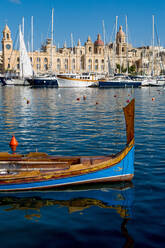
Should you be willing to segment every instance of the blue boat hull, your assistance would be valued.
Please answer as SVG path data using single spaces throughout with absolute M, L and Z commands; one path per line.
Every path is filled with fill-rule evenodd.
M 39 78 L 35 79 L 36 78 L 32 79 L 28 80 L 28 81 L 32 87 L 44 87 L 57 88 L 58 86 L 58 81 L 55 79 L 50 79 L 52 80 L 48 79 L 37 79 Z
M 1 184 L 0 187 L 0 191 L 6 191 L 23 190 L 40 189 L 47 188 L 51 188 L 61 186 L 89 183 L 98 182 L 119 181 L 124 181 L 131 180 L 134 174 L 134 145 L 131 149 L 122 160 L 118 163 L 108 168 L 101 169 L 94 172 L 84 173 L 84 174 L 60 178 L 59 179 L 55 179 L 39 181 L 32 181 L 27 183 L 7 184 Z
M 108 81 L 99 81 L 98 86 L 100 88 L 133 88 L 131 87 L 136 88 L 141 86 L 141 82 L 124 82 L 120 81 L 122 82 Z

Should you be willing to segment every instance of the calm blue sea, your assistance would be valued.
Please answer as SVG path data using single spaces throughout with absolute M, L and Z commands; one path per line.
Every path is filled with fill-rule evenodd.
M 46 247 L 50 248 L 75 247 L 81 248 L 92 247 L 146 247 L 165 247 L 165 124 L 165 88 L 121 89 L 33 89 L 26 87 L 10 87 L 0 87 L 0 151 L 10 151 L 9 143 L 13 133 L 18 142 L 17 152 L 26 154 L 32 151 L 46 152 L 50 154 L 61 155 L 105 155 L 118 152 L 126 143 L 125 124 L 122 107 L 127 105 L 126 101 L 135 97 L 136 104 L 135 117 L 135 140 L 136 144 L 135 159 L 135 176 L 132 183 L 99 184 L 48 191 L 20 193 L 0 193 L 0 244 L 2 248 L 28 248 L 34 248 Z M 87 100 L 82 100 L 85 95 Z M 75 100 L 80 97 L 80 101 Z M 31 101 L 28 105 L 27 100 Z

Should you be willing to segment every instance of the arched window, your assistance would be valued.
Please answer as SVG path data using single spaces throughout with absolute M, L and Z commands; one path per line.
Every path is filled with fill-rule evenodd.
M 92 60 L 90 58 L 88 61 L 88 68 L 90 72 L 92 69 Z
M 98 70 L 98 59 L 96 59 L 95 62 L 95 70 Z
M 75 70 L 75 59 L 73 57 L 72 62 L 72 70 Z
M 57 70 L 60 71 L 61 69 L 61 61 L 58 57 L 57 62 Z
M 46 64 L 44 64 L 44 70 L 48 70 L 48 65 Z
M 102 59 L 101 62 L 101 71 L 104 71 L 104 67 L 105 69 L 104 64 L 104 59 Z
M 45 56 L 44 61 L 44 62 L 48 62 L 48 60 Z
M 66 70 L 68 70 L 68 59 L 65 59 L 64 64 L 65 71 Z
M 9 39 L 9 33 L 6 34 L 7 39 Z
M 92 52 L 92 47 L 89 47 L 89 52 Z

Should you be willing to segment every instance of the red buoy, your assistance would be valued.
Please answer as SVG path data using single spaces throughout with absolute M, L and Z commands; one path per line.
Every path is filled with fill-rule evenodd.
M 125 102 L 129 103 L 130 102 L 129 99 Z
M 15 136 L 12 136 L 10 143 L 10 146 L 17 146 L 18 144 L 17 140 L 16 140 Z
M 10 146 L 13 153 L 14 155 L 17 147 L 18 146 Z
M 75 99 L 78 101 L 80 101 L 80 98 Z

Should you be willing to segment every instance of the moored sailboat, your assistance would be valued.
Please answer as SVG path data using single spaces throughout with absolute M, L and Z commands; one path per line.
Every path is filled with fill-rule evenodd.
M 53 23 L 54 13 L 54 9 L 52 9 L 52 22 L 51 39 L 51 49 L 50 66 L 50 73 L 45 75 L 36 75 L 34 76 L 30 79 L 28 81 L 32 87 L 53 87 L 57 88 L 58 86 L 58 81 L 55 75 L 53 75 L 52 62 L 53 64 L 53 55 L 52 51 L 53 47 Z
M 29 56 L 28 55 L 25 44 L 23 35 L 21 29 L 21 24 L 19 27 L 19 50 L 20 64 L 20 68 L 19 77 L 17 78 L 10 78 L 5 80 L 5 83 L 8 85 L 29 85 L 28 81 L 27 80 L 32 77 L 33 73 L 33 71 Z

